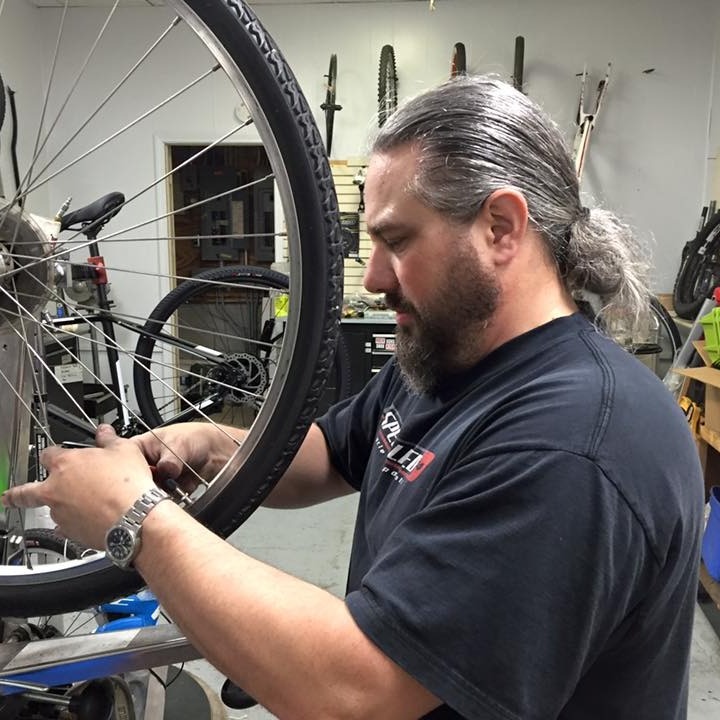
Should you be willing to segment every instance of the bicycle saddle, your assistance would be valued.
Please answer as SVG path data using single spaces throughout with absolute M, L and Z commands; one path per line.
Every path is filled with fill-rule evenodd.
M 107 194 L 87 205 L 74 211 L 67 213 L 61 217 L 61 231 L 79 224 L 83 226 L 92 225 L 95 230 L 99 230 L 103 226 L 115 215 L 119 212 L 125 200 L 125 196 L 119 192 L 112 192 Z

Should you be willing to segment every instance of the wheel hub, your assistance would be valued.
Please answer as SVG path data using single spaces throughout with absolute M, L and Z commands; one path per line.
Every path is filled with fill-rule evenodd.
M 51 277 L 49 263 L 40 260 L 48 254 L 49 248 L 47 236 L 33 216 L 23 212 L 20 208 L 6 206 L 0 209 L 0 327 L 20 325 L 23 320 L 27 321 L 30 315 L 34 317 L 45 304 L 51 292 Z

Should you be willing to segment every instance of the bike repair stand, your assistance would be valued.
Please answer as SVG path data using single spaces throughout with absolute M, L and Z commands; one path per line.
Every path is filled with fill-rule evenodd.
M 72 697 L 54 692 L 54 688 L 122 675 L 131 687 L 137 720 L 157 720 L 163 717 L 165 701 L 163 680 L 147 671 L 149 667 L 163 669 L 170 665 L 196 659 L 201 657 L 174 624 L 88 635 L 64 637 L 21 643 L 0 643 L 0 697 L 6 702 L 16 694 L 41 703 L 72 707 L 78 716 L 100 720 L 109 720 L 115 716 L 109 712 L 103 716 L 102 711 L 108 708 L 102 685 L 89 686 L 94 689 L 84 695 Z M 109 707 L 114 712 L 114 696 Z

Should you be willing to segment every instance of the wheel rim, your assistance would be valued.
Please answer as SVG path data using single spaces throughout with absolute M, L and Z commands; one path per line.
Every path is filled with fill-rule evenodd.
M 252 126 L 235 121 L 220 123 L 197 157 L 201 158 L 233 142 L 262 144 L 271 167 L 276 199 L 282 204 L 282 225 L 271 232 L 273 243 L 285 257 L 290 287 L 290 307 L 284 322 L 283 344 L 277 352 L 272 379 L 262 385 L 264 400 L 245 441 L 220 475 L 193 502 L 191 510 L 220 533 L 227 534 L 251 513 L 289 462 L 308 425 L 329 367 L 329 350 L 324 347 L 337 326 L 342 264 L 339 229 L 330 175 L 315 125 L 291 74 L 248 8 L 234 3 L 170 2 L 147 15 L 157 32 L 146 44 L 154 50 L 138 62 L 151 64 L 154 73 L 167 69 L 169 79 L 181 73 L 165 50 L 181 48 L 188 59 L 180 94 L 162 87 L 162 103 L 136 124 L 116 122 L 123 132 L 98 142 L 91 125 L 95 114 L 110 114 L 123 105 L 118 97 L 91 96 L 85 107 L 81 90 L 69 104 L 73 116 L 91 119 L 83 129 L 93 152 L 86 156 L 77 150 L 63 102 L 67 96 L 49 94 L 44 100 L 43 127 L 51 130 L 49 142 L 41 132 L 35 144 L 41 156 L 22 180 L 22 231 L 33 235 L 47 260 L 25 262 L 44 271 L 41 282 L 43 299 L 60 303 L 56 261 L 69 268 L 61 249 L 76 264 L 86 264 L 85 237 L 66 234 L 57 246 L 47 235 L 58 228 L 47 222 L 38 230 L 30 213 L 51 217 L 49 196 L 65 196 L 94 181 L 103 187 L 87 197 L 87 201 L 114 187 L 112 153 L 127 150 L 140 138 L 148 146 L 157 145 L 163 113 L 188 114 L 205 84 L 208 96 L 239 114 L 252 116 Z M 128 323 L 143 321 L 157 301 L 188 274 L 168 269 L 169 217 L 163 197 L 171 178 L 163 164 L 157 164 L 153 179 L 136 186 L 125 176 L 126 208 L 98 238 L 108 271 L 116 285 L 114 314 Z M 1 567 L 0 613 L 11 614 L 23 607 L 33 612 L 58 611 L 105 599 L 139 586 L 139 577 L 124 577 L 103 558 L 63 563 L 33 573 L 21 567 Z M 6 394 L 13 383 L 12 396 L 29 432 L 28 406 L 37 385 L 21 367 L 12 370 L 25 378 L 18 386 L 6 373 L 2 381 Z M 42 300 L 29 313 L 5 294 L 9 307 L 0 309 L 7 325 L 27 324 L 41 337 L 46 333 L 37 317 Z M 261 485 L 229 505 L 219 499 L 244 472 L 263 477 Z M 19 209 L 0 209 L 0 225 L 14 261 L 27 256 L 26 244 L 20 253 L 16 232 L 7 230 Z M 24 443 L 3 427 L 5 445 L 17 453 L 9 483 L 24 482 L 28 458 L 16 450 Z M 127 250 L 118 250 L 120 239 L 159 261 L 153 272 L 133 266 Z M 119 330 L 126 380 L 132 376 L 130 360 L 138 332 Z M 122 17 L 116 30 L 99 31 L 110 53 L 122 39 Z M 281 453 L 268 452 L 268 435 L 286 436 L 288 448 Z M 63 11 L 54 15 L 64 36 L 76 19 L 81 26 L 87 17 L 77 14 L 63 21 Z M 18 339 L 19 366 L 39 361 Z M 71 76 L 60 55 L 53 59 L 55 78 Z M 244 361 L 258 383 L 259 368 L 247 359 L 237 358 L 235 380 Z M 5 284 L 32 271 L 19 272 L 16 266 L 2 273 Z M 26 517 L 5 518 L 12 531 L 23 530 Z M 311 348 L 307 369 L 297 357 L 299 346 Z M 103 94 L 108 86 L 128 92 L 128 87 L 103 78 Z M 291 376 L 301 389 L 292 396 L 285 380 Z M 92 53 L 92 62 L 101 65 L 103 43 Z M 120 280 L 121 273 L 130 271 L 137 286 Z M 83 179 L 91 163 L 103 170 Z M 41 409 L 33 417 L 39 426 L 47 422 Z M 97 599 L 87 597 L 87 587 L 97 587 Z M 48 588 L 56 586 L 63 591 L 49 599 Z M 59 45 L 72 47 L 72 32 L 65 38 Z M 92 369 L 76 354 L 84 374 Z M 142 203 L 161 210 L 149 215 Z M 8 326 L 5 336 L 12 340 L 16 333 Z M 73 310 L 86 310 L 87 305 L 74 303 Z M 246 190 L 247 183 L 238 183 L 236 193 Z M 81 419 L 91 425 L 94 419 L 85 414 Z M 101 332 L 99 346 L 109 341 Z M 45 442 L 55 441 L 50 432 Z M 44 366 L 40 374 L 51 375 Z

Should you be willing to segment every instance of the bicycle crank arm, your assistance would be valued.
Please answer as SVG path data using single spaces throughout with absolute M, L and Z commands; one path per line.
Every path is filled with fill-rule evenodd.
M 34 689 L 46 688 L 115 675 L 137 670 L 163 666 L 198 659 L 200 655 L 175 625 L 170 624 L 129 630 L 121 630 L 107 633 L 57 638 L 21 643 L 0 643 L 0 696 L 12 695 Z

